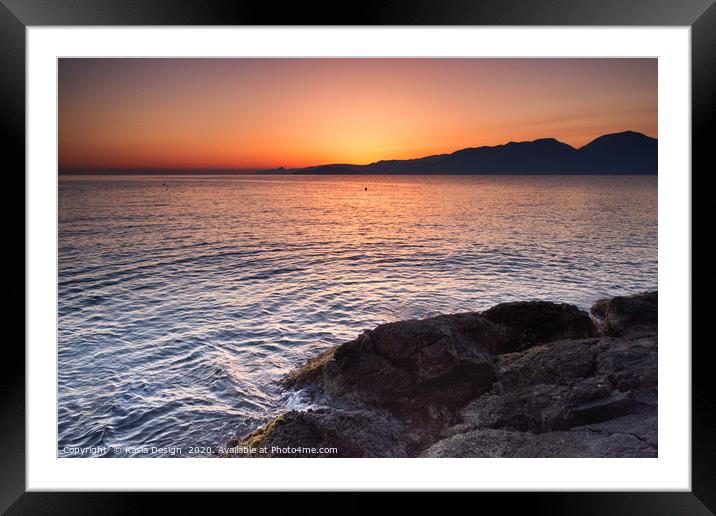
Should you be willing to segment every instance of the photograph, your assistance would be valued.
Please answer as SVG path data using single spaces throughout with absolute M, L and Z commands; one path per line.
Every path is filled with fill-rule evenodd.
M 658 458 L 658 58 L 247 57 L 235 58 L 62 58 L 57 58 L 57 458 Z

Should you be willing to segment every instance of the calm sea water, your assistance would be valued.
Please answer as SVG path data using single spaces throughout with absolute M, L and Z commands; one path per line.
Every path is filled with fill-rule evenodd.
M 131 447 L 148 447 L 148 455 L 164 455 L 158 448 L 175 446 L 179 455 L 191 455 L 190 446 L 220 446 L 235 434 L 255 428 L 277 412 L 302 402 L 281 391 L 278 382 L 290 369 L 329 346 L 354 338 L 360 331 L 388 321 L 484 308 L 509 300 L 546 299 L 573 303 L 587 309 L 597 298 L 657 288 L 657 177 L 513 177 L 469 176 L 165 177 L 61 177 L 59 183 L 59 243 L 58 456 L 73 455 L 66 447 L 110 446 L 109 456 L 140 456 Z

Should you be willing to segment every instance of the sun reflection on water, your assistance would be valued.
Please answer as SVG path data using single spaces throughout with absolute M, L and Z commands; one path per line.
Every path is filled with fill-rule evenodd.
M 174 177 L 60 178 L 59 189 L 59 445 L 216 445 L 238 431 L 251 429 L 290 402 L 277 383 L 290 369 L 331 345 L 338 344 L 382 322 L 459 311 L 484 309 L 502 301 L 540 298 L 574 303 L 585 309 L 599 297 L 656 288 L 657 275 L 657 178 L 649 177 L 332 176 L 328 177 Z

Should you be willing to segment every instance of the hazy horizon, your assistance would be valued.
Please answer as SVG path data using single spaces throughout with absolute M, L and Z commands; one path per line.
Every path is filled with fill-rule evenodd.
M 194 168 L 166 167 L 155 168 L 141 167 L 117 167 L 109 168 L 87 167 L 77 167 L 75 168 L 59 168 L 59 175 L 94 175 L 99 174 L 120 175 L 124 174 L 129 175 L 209 175 L 213 174 L 220 175 L 252 175 L 269 169 L 261 168 L 231 168 L 227 167 L 215 168 L 198 167 Z M 376 163 L 382 160 L 377 160 L 373 162 L 362 164 L 355 163 L 351 165 L 367 165 Z M 416 156 L 416 160 L 427 156 Z M 505 144 L 510 143 L 523 143 L 521 142 L 505 142 Z M 597 135 L 595 139 L 600 137 L 606 135 Z M 453 152 L 459 151 L 465 149 L 457 149 Z M 327 164 L 313 164 L 319 166 Z M 340 162 L 346 165 L 347 162 Z M 402 172 L 395 172 L 399 175 Z M 452 154 L 448 152 L 446 155 Z

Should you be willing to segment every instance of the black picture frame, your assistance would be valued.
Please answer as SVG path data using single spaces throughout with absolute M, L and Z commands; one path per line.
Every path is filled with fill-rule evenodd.
M 365 1 L 358 3 L 280 3 L 237 1 L 183 0 L 0 0 L 0 121 L 6 146 L 3 156 L 7 171 L 25 170 L 25 30 L 31 26 L 124 25 L 456 25 L 687 26 L 691 27 L 692 119 L 692 193 L 694 179 L 708 174 L 707 166 L 712 144 L 707 130 L 716 118 L 716 7 L 713 0 L 527 0 L 445 1 L 417 0 Z M 716 408 L 712 354 L 709 340 L 699 342 L 692 336 L 692 343 L 669 343 L 692 347 L 692 492 L 593 493 L 481 493 L 482 500 L 499 504 L 502 511 L 527 507 L 531 514 L 711 514 L 716 512 Z M 0 442 L 0 510 L 9 514 L 115 514 L 147 510 L 147 498 L 160 498 L 165 511 L 173 504 L 186 505 L 186 495 L 167 494 L 25 492 L 25 354 L 19 339 L 6 337 L 4 358 L 0 362 L 1 409 Z M 693 208 L 697 205 L 692 195 L 692 221 L 700 220 Z M 294 497 L 287 503 L 300 506 L 304 502 Z M 17 217 L 4 214 L 9 224 Z M 693 302 L 692 321 L 698 307 Z M 692 229 L 692 253 L 696 248 Z M 18 253 L 8 248 L 6 255 Z

